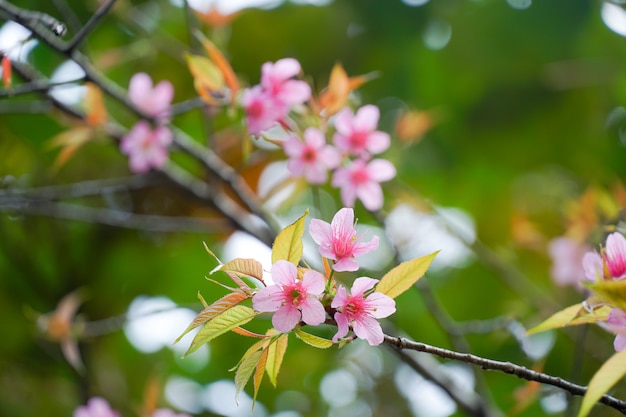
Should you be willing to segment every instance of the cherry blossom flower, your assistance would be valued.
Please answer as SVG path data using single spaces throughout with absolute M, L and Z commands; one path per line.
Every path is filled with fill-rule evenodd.
M 360 277 L 355 280 L 349 294 L 344 286 L 340 285 L 331 304 L 337 311 L 334 316 L 338 329 L 332 340 L 336 342 L 347 335 L 350 325 L 356 336 L 367 341 L 370 345 L 375 346 L 381 344 L 384 339 L 382 329 L 377 319 L 387 317 L 396 311 L 395 301 L 388 296 L 378 292 L 373 292 L 366 296 L 365 294 L 375 286 L 378 280 L 366 277 Z
M 340 167 L 334 172 L 331 185 L 340 188 L 342 203 L 348 207 L 353 207 L 356 199 L 359 198 L 367 209 L 372 211 L 379 210 L 383 205 L 383 196 L 382 189 L 379 183 L 390 180 L 396 176 L 396 170 L 392 163 L 386 160 L 380 159 L 375 159 L 368 162 L 362 159 L 354 160 L 348 167 Z
M 619 233 L 615 232 L 607 236 L 606 245 L 601 254 L 594 252 L 587 252 L 583 258 L 583 266 L 586 278 L 591 281 L 595 281 L 599 278 L 612 279 L 618 280 L 626 277 L 626 238 Z M 605 276 L 605 266 L 609 277 Z
M 286 115 L 286 111 L 283 105 L 272 99 L 273 98 L 258 85 L 252 88 L 245 90 L 242 97 L 242 102 L 246 115 L 246 119 L 248 130 L 252 135 L 260 135 L 262 131 L 269 129 L 277 122 L 281 120 Z
M 169 409 L 166 409 L 162 408 L 160 409 L 156 409 L 152 415 L 151 417 L 190 417 L 187 413 L 182 413 L 178 414 L 173 411 Z
M 334 123 L 337 131 L 333 138 L 333 142 L 337 147 L 354 155 L 361 157 L 365 157 L 371 154 L 377 154 L 386 150 L 390 144 L 390 138 L 388 134 L 384 132 L 376 130 L 379 118 L 379 109 L 373 105 L 362 106 L 354 115 L 350 109 L 346 108 L 337 115 Z
M 112 410 L 106 400 L 100 397 L 94 397 L 89 399 L 86 406 L 81 406 L 76 409 L 73 414 L 73 417 L 120 417 L 120 414 Z
M 170 107 L 174 94 L 174 90 L 172 85 L 168 80 L 163 80 L 153 87 L 153 83 L 151 77 L 145 73 L 137 73 L 130 80 L 128 93 L 130 101 L 142 111 L 148 115 L 158 118 L 160 122 L 165 123 L 169 121 L 170 111 Z
M 319 299 L 325 288 L 325 279 L 318 271 L 308 270 L 303 274 L 302 279 L 298 279 L 296 266 L 289 262 L 283 260 L 279 260 L 271 266 L 271 275 L 275 285 L 267 286 L 256 293 L 252 300 L 254 309 L 260 312 L 275 312 L 272 318 L 272 323 L 275 329 L 281 332 L 290 332 L 301 320 L 309 325 L 316 326 L 325 321 L 325 310 Z
M 172 132 L 166 127 L 160 126 L 152 130 L 147 121 L 141 121 L 134 125 L 130 132 L 123 137 L 121 141 L 120 148 L 130 158 L 129 163 L 131 170 L 136 173 L 142 173 L 147 171 L 151 168 L 160 168 L 164 166 L 168 159 L 167 147 L 172 141 Z
M 309 226 L 309 231 L 313 239 L 319 245 L 319 251 L 321 255 L 328 259 L 334 260 L 333 269 L 338 272 L 345 271 L 356 271 L 359 267 L 359 263 L 352 258 L 361 256 L 376 249 L 379 243 L 379 239 L 376 235 L 368 242 L 362 242 L 357 236 L 357 232 L 355 227 L 354 212 L 352 208 L 342 208 L 335 215 L 330 224 L 324 221 L 317 219 L 312 219 Z
M 283 147 L 286 154 L 289 158 L 287 166 L 291 174 L 298 177 L 304 176 L 309 184 L 321 184 L 327 181 L 327 171 L 336 167 L 339 165 L 341 157 L 335 148 L 326 144 L 325 136 L 321 131 L 315 128 L 308 128 L 304 133 L 304 141 L 300 141 L 297 137 L 292 136 L 284 142 Z
M 275 63 L 267 62 L 262 65 L 261 85 L 269 94 L 274 100 L 287 106 L 291 106 L 301 104 L 307 101 L 311 95 L 311 90 L 309 85 L 303 81 L 290 79 L 301 71 L 301 67 L 298 61 L 292 58 L 284 58 Z
M 608 329 L 616 334 L 614 341 L 614 350 L 619 351 L 626 349 L 626 313 L 620 309 L 615 308 L 610 311 L 609 316 L 606 323 Z
M 567 237 L 559 237 L 551 240 L 548 246 L 548 251 L 552 261 L 551 276 L 557 285 L 572 285 L 580 287 L 582 282 L 586 279 L 586 275 L 582 260 L 588 250 L 587 246 Z

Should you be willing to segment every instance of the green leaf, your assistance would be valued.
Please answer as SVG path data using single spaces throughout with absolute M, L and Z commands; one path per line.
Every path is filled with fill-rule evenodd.
M 600 321 L 605 321 L 608 317 L 611 307 L 607 306 L 603 306 L 596 308 L 591 312 L 587 311 L 580 302 L 556 313 L 538 325 L 530 329 L 526 332 L 528 335 L 548 330 L 570 326 L 597 322 Z
M 626 280 L 603 280 L 590 285 L 589 286 L 599 300 L 615 307 L 626 311 Z
M 311 346 L 322 349 L 330 348 L 334 343 L 330 340 L 305 332 L 299 329 L 295 330 L 296 336 L 303 341 Z
M 194 85 L 198 94 L 203 100 L 209 104 L 218 105 L 219 103 L 212 94 L 218 93 L 224 86 L 225 84 L 224 76 L 218 67 L 208 58 L 189 54 L 185 54 L 189 70 L 191 73 L 194 80 Z
M 239 276 L 243 276 L 255 278 L 263 282 L 263 268 L 261 263 L 253 259 L 237 258 L 221 266 L 221 267 L 218 269 L 227 273 L 233 273 Z
M 376 288 L 376 291 L 385 294 L 391 298 L 395 298 L 409 289 L 422 277 L 439 251 L 437 251 L 428 255 L 408 261 L 402 263 L 391 270 L 381 279 Z
M 262 350 L 262 354 L 256 366 L 253 382 L 254 389 L 253 400 L 253 407 L 256 400 L 257 395 L 266 369 L 267 359 L 268 359 L 269 349 Z
M 602 367 L 595 373 L 590 382 L 579 412 L 578 417 L 585 417 L 600 398 L 612 388 L 626 373 L 626 349 L 616 353 L 604 363 Z
M 235 305 L 213 318 L 205 324 L 194 338 L 189 348 L 183 357 L 187 356 L 198 349 L 202 345 L 230 331 L 234 328 L 245 324 L 252 320 L 257 314 L 252 308 L 241 305 Z
M 277 337 L 274 343 L 270 344 L 266 351 L 268 351 L 267 362 L 265 365 L 268 376 L 273 386 L 276 387 L 277 383 L 277 377 L 281 367 L 284 355 L 286 351 L 288 342 L 288 334 L 285 333 Z
M 264 352 L 261 350 L 257 350 L 242 360 L 235 373 L 236 395 L 237 399 L 240 393 L 248 382 L 259 362 Z
M 244 354 L 237 364 L 231 369 L 228 371 L 232 371 L 238 368 L 242 361 L 252 354 L 257 351 L 266 349 L 266 348 L 271 342 L 271 338 L 267 338 L 258 341 L 248 348 L 248 349 Z
M 204 247 L 207 252 L 208 253 L 217 261 L 219 265 L 222 265 L 223 263 L 217 256 L 213 251 L 212 252 L 206 243 L 207 242 L 203 242 Z
M 234 292 L 226 295 L 205 308 L 196 316 L 192 322 L 180 336 L 173 342 L 176 343 L 190 331 L 206 323 L 227 310 L 238 304 L 242 301 L 248 298 L 246 295 L 240 292 Z M 205 303 L 203 298 L 202 301 Z
M 275 263 L 279 260 L 286 260 L 296 265 L 301 261 L 303 250 L 302 238 L 304 231 L 304 221 L 308 213 L 307 209 L 303 215 L 293 223 L 282 230 L 278 235 L 274 242 L 272 250 L 272 263 Z

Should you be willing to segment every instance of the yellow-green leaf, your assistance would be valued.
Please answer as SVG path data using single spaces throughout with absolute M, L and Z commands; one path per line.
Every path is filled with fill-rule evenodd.
M 249 356 L 257 351 L 266 349 L 270 342 L 271 344 L 271 340 L 270 338 L 266 338 L 258 341 L 248 348 L 247 350 L 239 361 L 230 371 L 232 371 L 239 367 L 239 366 L 243 360 L 244 360 Z
M 236 305 L 228 309 L 213 318 L 205 324 L 194 338 L 184 357 L 195 351 L 202 345 L 226 333 L 236 327 L 242 326 L 252 320 L 257 314 L 252 308 L 241 305 Z
M 302 237 L 304 232 L 304 221 L 308 213 L 307 209 L 303 215 L 293 223 L 282 230 L 278 235 L 274 242 L 272 250 L 272 263 L 275 263 L 279 260 L 285 260 L 297 265 L 301 259 L 303 251 Z
M 603 280 L 590 285 L 591 290 L 594 291 L 596 297 L 601 301 L 623 310 L 626 310 L 626 280 Z
M 267 361 L 269 352 L 269 349 L 263 350 L 258 362 L 256 368 L 253 381 L 254 392 L 253 397 L 253 407 L 257 396 L 266 368 Z
M 385 294 L 391 298 L 395 298 L 409 289 L 422 277 L 439 251 L 437 251 L 428 255 L 408 261 L 402 263 L 391 270 L 381 279 L 376 288 L 376 291 Z
M 194 80 L 194 85 L 198 94 L 207 104 L 218 105 L 219 101 L 215 99 L 215 95 L 220 95 L 221 91 L 225 84 L 224 76 L 220 70 L 209 58 L 188 54 L 186 54 L 187 63 Z
M 585 417 L 601 397 L 606 393 L 621 379 L 626 375 L 626 349 L 616 353 L 604 363 L 600 369 L 595 373 L 590 382 L 579 412 L 578 417 Z
M 538 325 L 528 330 L 527 334 L 533 334 L 548 330 L 570 326 L 597 322 L 606 320 L 611 309 L 609 306 L 602 306 L 594 309 L 590 312 L 585 309 L 580 302 L 556 313 Z
M 255 278 L 263 282 L 263 268 L 261 263 L 253 259 L 237 258 L 221 266 L 219 270 L 236 274 L 239 276 L 245 276 Z
M 298 328 L 295 332 L 297 337 L 306 343 L 314 347 L 324 349 L 331 347 L 334 343 L 332 341 L 303 331 Z
M 192 322 L 180 336 L 173 342 L 176 343 L 190 331 L 206 323 L 220 314 L 238 304 L 243 300 L 248 299 L 246 295 L 240 292 L 234 292 L 226 295 L 204 309 L 196 316 Z
M 254 372 L 260 359 L 264 352 L 261 350 L 257 350 L 242 360 L 235 374 L 236 394 L 237 399 L 238 396 L 245 386 Z
M 267 350 L 268 352 L 267 361 L 265 365 L 268 376 L 273 386 L 276 387 L 277 383 L 277 377 L 281 367 L 284 355 L 286 351 L 288 342 L 288 334 L 282 334 L 276 338 L 274 343 L 270 344 Z

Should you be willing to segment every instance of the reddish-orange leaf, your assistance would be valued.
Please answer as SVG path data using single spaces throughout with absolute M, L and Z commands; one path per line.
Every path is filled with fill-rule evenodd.
M 91 82 L 85 83 L 87 90 L 85 97 L 84 106 L 86 111 L 87 117 L 86 121 L 89 126 L 98 126 L 106 122 L 107 116 L 107 112 L 104 103 L 103 95 L 101 89 L 95 84 Z
M 263 339 L 269 337 L 266 335 L 264 335 L 252 332 L 240 327 L 235 327 L 237 328 L 232 329 L 233 332 L 240 335 L 248 337 L 259 338 Z
M 3 83 L 7 89 L 10 89 L 12 84 L 12 68 L 10 60 L 8 56 L 9 55 L 4 55 L 2 59 L 1 65 L 2 67 L 2 77 Z
M 427 111 L 413 110 L 408 110 L 401 113 L 396 122 L 395 129 L 396 136 L 401 140 L 408 143 L 413 143 L 419 141 L 423 136 L 427 132 L 434 126 L 435 122 L 433 114 Z
M 350 91 L 349 80 L 347 74 L 341 65 L 336 63 L 331 72 L 328 88 L 320 94 L 319 102 L 321 107 L 326 110 L 327 117 L 336 113 L 346 104 Z
M 226 85 L 231 91 L 232 97 L 234 97 L 239 88 L 239 82 L 229 62 L 215 45 L 201 34 L 198 35 L 207 53 L 222 74 Z
M 199 96 L 209 105 L 219 105 L 222 94 L 222 90 L 225 84 L 224 76 L 219 68 L 208 58 L 201 56 L 186 54 L 186 58 L 189 69 L 194 79 L 194 86 Z
M 54 168 L 58 169 L 68 161 L 74 154 L 77 150 L 92 138 L 94 132 L 92 127 L 88 126 L 78 126 L 62 132 L 51 139 L 49 146 L 53 148 L 58 147 L 62 148 L 54 163 Z
M 239 13 L 235 13 L 226 15 L 218 12 L 216 8 L 212 7 L 208 11 L 204 12 L 194 11 L 200 20 L 212 27 L 221 27 L 226 25 L 230 23 Z

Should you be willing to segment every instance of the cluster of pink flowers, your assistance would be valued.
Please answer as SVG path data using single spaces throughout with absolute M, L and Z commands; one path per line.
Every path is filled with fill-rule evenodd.
M 259 135 L 264 131 L 271 128 L 277 123 L 284 124 L 287 116 L 292 107 L 304 103 L 311 98 L 311 90 L 307 82 L 292 79 L 301 72 L 301 67 L 298 61 L 292 58 L 285 58 L 274 63 L 268 62 L 263 64 L 260 84 L 244 91 L 241 101 L 245 111 L 248 130 L 252 135 Z
M 168 81 L 162 81 L 153 87 L 152 79 L 146 73 L 137 73 L 131 79 L 129 87 L 129 96 L 131 103 L 148 116 L 152 116 L 157 124 L 154 128 L 145 120 L 139 121 L 121 140 L 120 148 L 124 154 L 128 155 L 130 169 L 136 173 L 146 172 L 151 168 L 162 168 L 168 160 L 168 147 L 173 139 L 172 133 L 166 125 L 170 119 L 170 107 L 174 92 L 172 84 Z
M 603 280 L 620 280 L 626 277 L 626 238 L 620 233 L 614 232 L 607 237 L 605 246 L 600 253 L 593 251 L 588 252 L 584 255 L 582 263 L 586 279 L 591 282 Z M 626 313 L 620 309 L 615 308 L 610 311 L 609 317 L 606 323 L 609 330 L 616 334 L 614 342 L 614 347 L 617 352 L 626 349 Z
M 76 408 L 73 414 L 73 417 L 120 417 L 120 414 L 112 409 L 106 400 L 100 397 L 93 397 L 88 400 L 87 405 Z M 154 411 L 150 417 L 191 417 L 187 414 L 178 414 L 169 409 L 160 408 Z
M 321 325 L 331 316 L 339 328 L 333 339 L 333 343 L 345 337 L 351 327 L 356 337 L 364 339 L 372 346 L 382 344 L 384 336 L 378 319 L 387 317 L 395 312 L 395 301 L 386 295 L 374 291 L 374 287 L 379 280 L 366 277 L 356 278 L 349 292 L 342 284 L 336 285 L 331 277 L 325 277 L 319 272 L 307 269 L 300 276 L 296 265 L 280 259 L 271 267 L 271 273 L 274 284 L 263 288 L 256 293 L 252 299 L 254 309 L 260 312 L 273 312 L 272 323 L 275 329 L 281 332 L 289 332 L 301 322 L 313 326 Z M 357 271 L 359 266 L 355 258 L 378 248 L 378 237 L 374 238 L 368 242 L 363 242 L 358 238 L 354 223 L 354 211 L 349 208 L 343 208 L 334 217 L 331 224 L 313 218 L 308 230 L 319 245 L 320 254 L 333 262 L 333 270 L 338 271 Z

